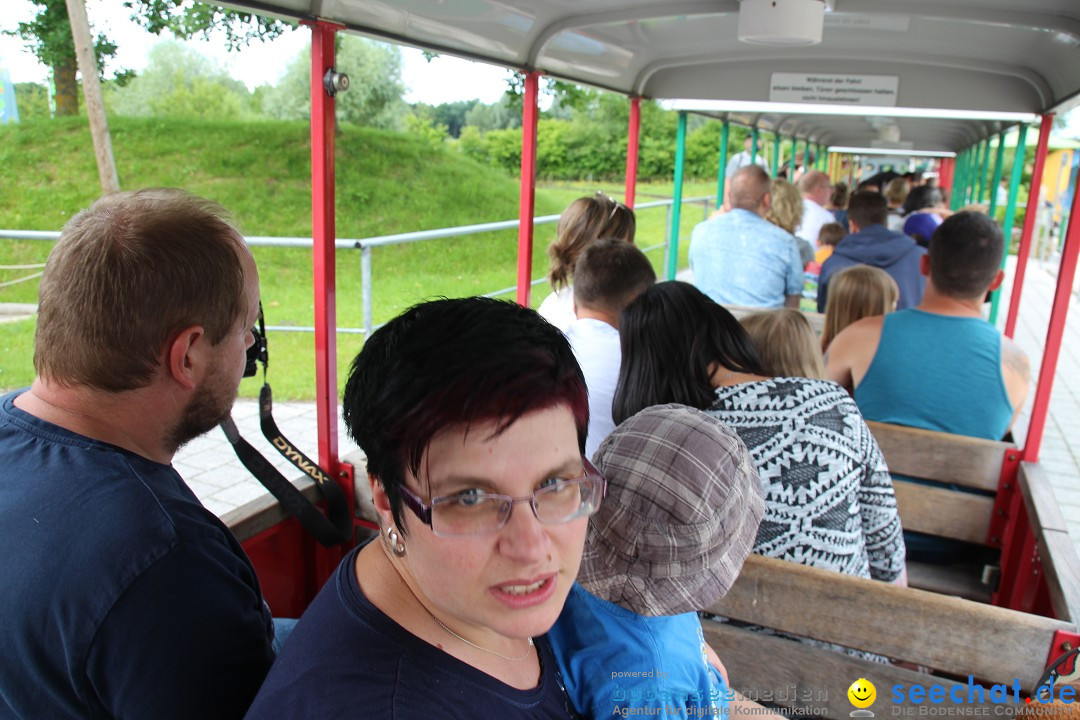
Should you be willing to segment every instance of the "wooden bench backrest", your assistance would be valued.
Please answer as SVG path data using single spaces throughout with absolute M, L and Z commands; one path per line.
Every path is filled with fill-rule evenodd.
M 869 426 L 883 453 L 892 473 L 925 479 L 993 492 L 997 491 L 1005 453 L 1016 448 L 1012 444 L 883 423 L 868 421 Z
M 1011 683 L 1018 678 L 1024 691 L 1031 692 L 1041 675 L 1055 630 L 1073 630 L 1069 623 L 956 598 L 804 566 L 777 559 L 753 555 L 748 558 L 733 588 L 708 611 L 739 621 L 891 657 L 963 677 L 969 674 L 991 683 Z M 859 676 L 847 676 L 844 689 Z M 773 678 L 759 676 L 765 682 Z
M 948 483 L 963 487 L 992 492 L 997 491 L 1005 454 L 1016 449 L 1011 444 L 875 422 L 867 423 L 875 437 L 893 474 Z M 903 528 L 909 530 L 981 544 L 986 542 L 994 503 L 993 498 L 899 480 L 895 480 L 894 485 Z

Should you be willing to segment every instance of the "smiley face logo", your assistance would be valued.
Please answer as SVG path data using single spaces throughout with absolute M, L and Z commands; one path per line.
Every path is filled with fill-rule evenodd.
M 851 704 L 857 708 L 866 708 L 872 705 L 876 698 L 876 688 L 872 683 L 864 678 L 860 678 L 849 687 L 847 694 Z

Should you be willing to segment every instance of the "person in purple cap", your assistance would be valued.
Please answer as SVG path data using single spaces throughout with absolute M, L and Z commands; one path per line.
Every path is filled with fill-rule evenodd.
M 747 449 L 735 432 L 705 413 L 683 405 L 670 404 L 650 407 L 621 423 L 599 448 L 593 459 L 608 479 L 608 495 L 589 523 L 580 572 L 557 623 L 548 634 L 567 689 L 577 709 L 589 717 L 648 713 L 689 717 L 718 716 L 728 712 L 727 702 L 738 699 L 709 658 L 716 658 L 705 643 L 696 611 L 711 606 L 729 591 L 752 547 L 764 509 L 761 485 Z
M 916 212 L 907 217 L 902 226 L 904 233 L 916 241 L 917 244 L 923 247 L 929 247 L 929 240 L 933 233 L 942 221 L 941 217 L 935 214 L 927 212 Z
M 931 236 L 936 229 L 951 213 L 944 205 L 944 200 L 941 190 L 932 186 L 927 185 L 916 187 L 910 192 L 902 207 L 903 222 L 902 230 L 922 247 L 928 247 Z

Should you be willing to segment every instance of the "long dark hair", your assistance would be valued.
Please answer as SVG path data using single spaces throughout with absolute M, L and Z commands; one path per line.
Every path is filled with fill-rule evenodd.
M 902 214 L 906 216 L 924 209 L 934 207 L 943 203 L 943 197 L 941 191 L 937 188 L 932 186 L 924 185 L 913 188 L 909 194 L 902 207 Z
M 617 424 L 649 406 L 667 403 L 679 403 L 701 409 L 711 406 L 715 397 L 709 370 L 711 363 L 718 363 L 733 371 L 762 374 L 762 363 L 745 330 L 731 314 L 691 284 L 672 281 L 656 284 L 643 292 L 622 313 L 620 324 L 622 362 L 613 404 L 613 419 Z

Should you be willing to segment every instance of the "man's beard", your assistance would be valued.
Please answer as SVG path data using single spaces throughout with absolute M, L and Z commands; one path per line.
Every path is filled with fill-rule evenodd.
M 214 377 L 207 383 L 196 389 L 182 416 L 169 433 L 169 442 L 174 452 L 187 443 L 209 431 L 229 417 L 236 394 L 235 388 L 230 393 L 222 385 L 220 377 Z

